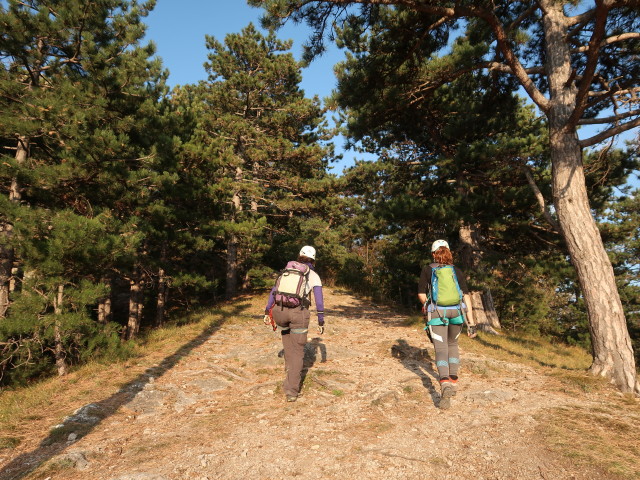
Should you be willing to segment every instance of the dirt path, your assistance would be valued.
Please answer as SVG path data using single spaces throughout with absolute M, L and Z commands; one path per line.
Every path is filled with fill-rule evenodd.
M 328 328 L 322 339 L 310 334 L 306 362 L 309 367 L 303 397 L 294 403 L 286 403 L 280 388 L 283 373 L 280 338 L 260 323 L 261 298 L 242 312 L 247 321 L 222 325 L 180 352 L 168 364 L 160 365 L 120 393 L 126 402 L 104 402 L 87 406 L 72 419 L 76 424 L 95 422 L 87 435 L 74 441 L 72 430 L 61 442 L 21 456 L 22 464 L 38 457 L 50 460 L 50 466 L 27 476 L 16 473 L 19 462 L 14 458 L 0 463 L 0 478 L 123 480 L 301 479 L 351 478 L 356 479 L 577 479 L 605 478 L 599 473 L 575 469 L 569 462 L 540 447 L 535 427 L 548 408 L 576 401 L 548 385 L 550 380 L 525 367 L 462 352 L 461 382 L 451 410 L 439 411 L 437 381 L 432 367 L 433 351 L 420 327 L 404 327 L 402 318 L 334 290 L 327 293 Z

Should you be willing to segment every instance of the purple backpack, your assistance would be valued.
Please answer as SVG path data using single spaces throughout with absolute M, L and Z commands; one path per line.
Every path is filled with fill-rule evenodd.
M 310 269 L 307 265 L 294 261 L 289 261 L 276 280 L 274 295 L 275 295 L 275 302 L 278 306 L 291 308 L 308 306 L 308 299 L 305 298 L 305 288 L 308 281 L 308 277 Z

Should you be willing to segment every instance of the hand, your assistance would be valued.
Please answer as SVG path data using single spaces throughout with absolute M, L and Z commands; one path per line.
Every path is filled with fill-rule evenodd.
M 428 312 L 428 303 L 426 302 L 422 305 L 422 309 L 421 310 L 423 315 L 426 316 Z
M 318 325 L 318 332 L 321 336 L 324 332 L 324 325 Z
M 477 332 L 476 327 L 475 325 L 471 326 L 468 325 L 467 328 L 467 334 L 469 338 L 473 338 L 477 337 Z
M 271 325 L 271 319 L 269 314 L 265 314 L 263 318 L 263 323 L 268 326 Z

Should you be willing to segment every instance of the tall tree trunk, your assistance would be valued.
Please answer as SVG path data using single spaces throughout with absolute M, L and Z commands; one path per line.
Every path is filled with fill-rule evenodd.
M 229 239 L 227 245 L 227 261 L 226 284 L 226 288 L 225 295 L 227 299 L 231 299 L 237 294 L 238 262 L 238 241 L 236 235 L 232 234 Z
M 6 223 L 0 226 L 0 318 L 4 318 L 10 302 L 10 297 L 12 273 L 14 251 L 10 244 L 10 239 L 12 235 L 12 226 Z
M 628 392 L 634 391 L 640 393 L 640 385 L 637 381 L 635 361 L 631 342 L 622 305 L 616 284 L 614 272 L 595 221 L 590 211 L 582 167 L 582 155 L 574 132 L 566 133 L 552 128 L 551 135 L 552 146 L 554 203 L 563 235 L 576 271 L 587 309 L 593 352 L 593 363 L 590 369 L 592 373 L 609 378 L 623 391 Z
M 111 297 L 112 283 L 110 278 L 104 278 L 103 283 L 107 286 L 108 290 L 107 296 L 101 299 L 98 304 L 98 319 L 99 323 L 104 324 L 108 323 L 111 319 L 111 312 L 112 302 Z
M 167 293 L 168 289 L 166 279 L 165 272 L 163 268 L 159 268 L 158 275 L 158 282 L 157 295 L 156 310 L 155 321 L 154 323 L 155 327 L 160 327 L 164 322 L 166 299 L 167 301 Z
M 501 327 L 498 315 L 494 305 L 490 289 L 483 291 L 474 291 L 470 292 L 475 323 L 478 328 L 483 331 L 494 334 L 499 334 L 498 331 Z M 461 266 L 466 273 L 476 270 L 482 257 L 482 250 L 480 244 L 480 236 L 479 225 L 463 223 L 459 230 L 459 237 L 462 246 L 460 252 Z
M 231 299 L 237 294 L 238 274 L 238 245 L 239 243 L 237 234 L 232 233 L 227 240 L 227 258 L 226 281 L 225 295 L 226 299 Z M 232 222 L 236 223 L 238 214 L 242 211 L 242 199 L 239 192 L 234 192 L 232 199 Z M 243 171 L 242 167 L 236 167 L 235 179 L 238 184 L 242 181 Z
M 135 337 L 139 331 L 142 317 L 142 312 L 143 308 L 142 303 L 142 282 L 139 268 L 134 273 L 133 277 L 130 281 L 130 287 L 129 310 L 127 327 L 125 331 L 125 339 L 129 340 Z
M 4 318 L 10 303 L 10 297 L 12 273 L 15 255 L 14 250 L 10 243 L 13 232 L 13 225 L 4 222 L 0 227 L 0 318 Z M 18 165 L 23 165 L 28 160 L 30 141 L 28 137 L 22 136 L 18 136 L 17 141 L 15 158 Z M 10 201 L 18 203 L 21 199 L 21 188 L 18 182 L 17 178 L 13 178 L 11 184 L 9 192 L 9 197 Z
M 56 296 L 54 300 L 54 312 L 55 316 L 54 325 L 54 353 L 56 366 L 59 376 L 65 376 L 68 372 L 65 356 L 63 341 L 62 328 L 60 318 L 62 314 L 64 287 L 62 284 L 57 287 Z
M 577 94 L 574 82 L 570 81 L 572 73 L 569 46 L 565 39 L 569 27 L 560 3 L 545 2 L 547 7 L 544 18 L 547 60 L 547 68 L 550 90 L 549 125 L 552 168 L 553 198 L 561 230 L 578 277 L 587 308 L 593 351 L 593 361 L 590 372 L 608 378 L 624 392 L 640 391 L 640 384 L 637 380 L 633 350 L 612 266 L 591 211 L 587 194 L 581 151 L 575 126 L 568 123 L 576 106 Z
M 490 289 L 486 289 L 482 296 L 482 300 L 485 314 L 486 314 L 488 326 L 496 330 L 501 329 L 501 326 L 498 314 L 497 314 Z
M 460 257 L 460 263 L 463 269 L 467 270 L 475 270 L 480 262 L 482 250 L 480 246 L 480 239 L 479 224 L 473 224 L 473 225 L 463 222 L 459 229 L 459 238 L 461 242 Z
M 23 280 L 23 273 L 19 267 L 16 259 L 14 254 L 13 266 L 11 270 L 11 277 L 9 283 L 9 292 L 10 294 L 17 291 L 21 291 L 21 284 Z
M 17 139 L 17 143 L 15 159 L 17 164 L 21 165 L 25 164 L 29 156 L 30 142 L 29 137 L 23 136 L 19 136 Z M 17 179 L 18 178 L 13 178 L 11 183 L 9 195 L 10 200 L 14 202 L 20 202 L 22 195 L 22 189 Z

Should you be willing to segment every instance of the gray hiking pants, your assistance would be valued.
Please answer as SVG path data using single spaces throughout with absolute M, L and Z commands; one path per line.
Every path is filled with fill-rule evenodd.
M 458 339 L 464 325 L 456 325 L 450 324 L 448 325 L 433 325 L 429 326 L 432 341 L 434 345 L 436 357 L 436 364 L 440 379 L 458 374 L 459 364 L 460 362 L 459 353 Z
M 275 322 L 281 329 L 282 341 L 284 350 L 285 368 L 286 375 L 283 385 L 285 395 L 290 396 L 297 396 L 300 390 L 301 377 L 303 366 L 304 354 L 304 350 L 307 340 L 307 335 L 310 318 L 310 312 L 308 308 L 282 308 L 276 305 L 272 311 L 273 317 Z

